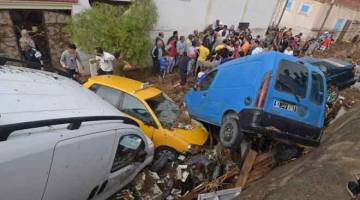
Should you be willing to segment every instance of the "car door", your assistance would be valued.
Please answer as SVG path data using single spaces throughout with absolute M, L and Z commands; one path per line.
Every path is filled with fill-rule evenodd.
M 288 60 L 279 60 L 273 80 L 272 87 L 270 87 L 265 109 L 266 110 L 275 115 L 280 116 L 293 121 L 300 122 L 311 125 L 315 125 L 313 119 L 318 117 L 317 111 L 311 109 L 311 104 L 312 104 L 307 96 L 309 86 L 311 83 L 311 73 L 305 65 Z
M 153 136 L 154 132 L 158 127 L 150 112 L 140 100 L 130 94 L 124 93 L 124 95 L 121 103 L 119 107 L 120 110 L 128 115 L 133 119 L 139 124 L 142 131 L 151 139 L 153 139 Z
M 150 114 L 142 103 L 135 97 L 119 90 L 106 86 L 98 84 L 95 84 L 88 88 L 94 92 L 102 98 L 126 114 L 138 123 L 140 127 L 143 131 L 149 138 L 153 137 L 154 127 L 156 122 L 152 123 L 154 120 L 150 117 L 146 117 L 149 119 L 145 121 L 145 115 L 149 116 Z M 143 116 L 137 112 L 144 112 Z
M 54 149 L 53 157 L 45 191 L 42 200 L 57 200 L 64 199 L 68 200 L 93 199 L 95 195 L 99 190 L 100 185 L 108 175 L 108 167 L 112 157 L 115 134 L 114 130 L 99 132 L 86 135 L 63 140 L 57 143 Z M 74 130 L 75 131 L 82 131 L 82 129 Z
M 212 71 L 203 78 L 199 82 L 197 89 L 191 92 L 191 93 L 188 98 L 187 96 L 187 101 L 189 105 L 189 110 L 190 114 L 195 116 L 199 118 L 204 121 L 211 122 L 211 118 L 213 110 L 208 108 L 209 94 L 209 90 L 216 76 L 217 72 L 217 70 L 213 70 L 215 71 Z
M 110 170 L 109 177 L 104 187 L 99 189 L 99 193 L 102 189 L 106 195 L 110 195 L 114 193 L 124 186 L 129 183 L 144 166 L 144 163 L 148 154 L 144 154 L 144 160 L 138 160 L 139 156 L 138 157 L 139 153 L 146 152 L 146 144 L 142 137 L 136 134 L 130 132 L 126 133 L 122 132 L 117 134 L 114 145 L 113 152 L 113 161 L 111 165 Z
M 326 97 L 326 84 L 325 77 L 320 74 L 319 72 L 313 71 L 311 73 L 311 83 L 309 87 L 310 94 L 309 97 L 310 102 L 309 106 L 309 110 L 311 110 L 312 114 L 309 119 L 311 122 L 311 124 L 317 127 L 322 127 L 324 122 L 324 118 L 326 110 L 325 111 Z

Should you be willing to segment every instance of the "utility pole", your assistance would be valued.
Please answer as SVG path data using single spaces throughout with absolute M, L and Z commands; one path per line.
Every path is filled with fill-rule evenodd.
M 328 10 L 327 11 L 326 15 L 321 25 L 319 30 L 318 35 L 320 35 L 328 18 L 332 10 L 335 3 L 335 0 L 331 0 L 330 6 Z
M 289 0 L 286 0 L 282 10 L 281 14 L 277 23 L 277 28 L 279 26 L 282 19 L 287 6 L 289 2 Z

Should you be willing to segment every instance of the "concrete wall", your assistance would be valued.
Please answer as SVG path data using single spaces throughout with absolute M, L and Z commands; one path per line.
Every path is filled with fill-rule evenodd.
M 259 33 L 264 33 L 270 23 L 276 6 L 277 0 L 266 0 L 266 4 L 264 0 L 154 0 L 158 8 L 159 20 L 154 32 L 162 31 L 171 36 L 171 31 L 178 30 L 180 35 L 186 35 L 190 33 L 195 29 L 202 30 L 209 24 L 214 23 L 216 19 L 220 19 L 223 24 L 232 25 L 237 26 L 239 22 L 250 22 L 250 28 Z
M 186 35 L 190 33 L 195 29 L 202 30 L 209 24 L 214 23 L 216 19 L 220 19 L 224 24 L 237 26 L 239 22 L 250 22 L 250 27 L 255 31 L 263 34 L 270 23 L 278 0 L 154 0 L 158 8 L 158 12 L 159 16 L 157 25 L 154 29 L 154 34 L 160 31 L 165 32 L 166 36 L 170 36 L 174 30 L 178 30 L 180 35 Z M 82 10 L 90 8 L 88 0 L 79 0 L 78 4 L 73 6 L 73 15 L 82 11 Z
M 349 31 L 345 34 L 344 39 L 348 41 L 351 41 L 356 35 L 360 35 L 360 12 L 358 12 L 353 21 L 353 22 L 349 28 Z
M 0 55 L 2 54 L 10 57 L 19 59 L 20 57 L 20 52 L 17 45 L 16 36 L 13 27 L 12 21 L 10 17 L 9 11 L 5 10 L 0 10 Z
M 70 41 L 70 36 L 65 30 L 69 20 L 71 16 L 67 14 L 61 12 L 51 11 L 43 11 L 44 17 L 44 24 L 46 25 L 47 29 L 48 42 L 49 46 L 50 54 L 53 67 L 61 67 L 59 61 L 62 53 L 67 47 L 67 45 Z
M 316 36 L 325 18 L 327 12 L 330 7 L 330 4 L 320 2 L 312 0 L 293 0 L 292 6 L 290 10 L 286 10 L 280 24 L 282 26 L 292 27 L 294 31 L 292 32 L 297 33 L 302 32 L 306 36 Z M 359 11 L 354 10 L 340 5 L 335 5 L 332 10 L 324 26 L 323 30 L 332 32 L 334 30 L 337 19 L 354 20 Z M 277 22 L 280 16 L 281 11 L 286 1 L 287 0 L 280 0 L 279 6 L 276 9 L 276 14 L 273 19 L 273 22 Z M 299 12 L 302 3 L 310 4 L 310 9 L 307 14 L 303 14 Z M 335 38 L 338 34 L 340 33 L 335 33 Z

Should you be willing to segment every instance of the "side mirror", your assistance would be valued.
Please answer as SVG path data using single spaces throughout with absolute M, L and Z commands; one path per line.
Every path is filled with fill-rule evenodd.
M 139 162 L 142 163 L 146 160 L 147 154 L 148 153 L 144 150 L 142 149 L 138 151 L 135 157 L 135 162 Z

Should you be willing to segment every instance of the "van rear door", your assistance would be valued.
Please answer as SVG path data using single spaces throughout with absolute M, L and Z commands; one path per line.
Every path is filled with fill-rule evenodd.
M 266 103 L 263 111 L 271 113 L 279 124 L 278 128 L 285 132 L 291 133 L 301 137 L 313 140 L 318 140 L 321 133 L 321 129 L 323 125 L 324 112 L 325 92 L 324 94 L 325 82 L 323 76 L 316 72 L 312 72 L 308 66 L 304 64 L 297 63 L 293 61 L 283 59 L 278 62 L 272 82 L 268 92 Z

